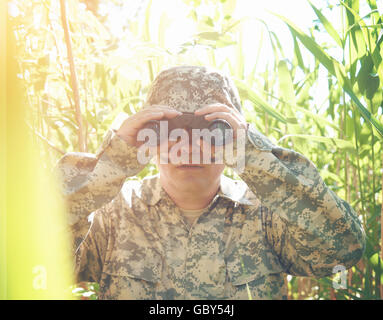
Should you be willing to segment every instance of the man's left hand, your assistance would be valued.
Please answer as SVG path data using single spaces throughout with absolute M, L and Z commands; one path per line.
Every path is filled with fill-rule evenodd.
M 214 103 L 205 106 L 195 111 L 195 115 L 199 116 L 204 115 L 206 120 L 211 121 L 217 119 L 222 119 L 226 120 L 230 124 L 233 129 L 233 137 L 235 138 L 237 135 L 238 129 L 242 129 L 247 130 L 247 123 L 244 117 L 237 109 L 233 108 L 221 103 Z

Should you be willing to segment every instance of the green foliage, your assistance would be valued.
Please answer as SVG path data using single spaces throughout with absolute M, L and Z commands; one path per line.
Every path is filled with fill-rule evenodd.
M 98 283 L 86 282 L 82 282 L 81 284 L 75 285 L 71 287 L 71 290 L 73 297 L 82 300 L 96 300 L 98 299 L 99 287 Z

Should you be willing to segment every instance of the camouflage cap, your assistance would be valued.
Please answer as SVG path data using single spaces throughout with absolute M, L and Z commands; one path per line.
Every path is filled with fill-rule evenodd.
M 240 101 L 237 89 L 229 77 L 225 76 L 221 71 L 201 66 L 177 66 L 165 70 L 160 73 L 153 82 L 148 94 L 145 106 L 156 104 L 166 105 L 182 112 L 193 112 L 207 104 L 216 103 L 222 103 L 237 109 L 242 113 Z

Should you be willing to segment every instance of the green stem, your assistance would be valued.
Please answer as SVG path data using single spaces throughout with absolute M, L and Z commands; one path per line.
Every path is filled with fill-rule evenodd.
M 153 82 L 154 78 L 154 74 L 153 69 L 152 60 L 148 60 L 148 64 L 150 79 L 151 82 Z
M 342 90 L 343 98 L 343 127 L 341 132 L 341 138 L 344 139 L 346 135 L 347 121 L 347 107 L 345 99 L 345 92 L 346 91 Z M 345 200 L 349 202 L 348 196 L 349 198 L 348 191 L 348 165 L 347 152 L 344 152 L 344 161 L 345 165 L 344 170 L 344 177 L 345 181 L 344 185 L 345 193 Z M 344 10 L 342 10 L 342 15 L 341 13 L 342 21 L 342 40 L 344 39 L 345 30 L 344 21 Z M 343 57 L 343 61 L 342 62 L 344 66 L 345 64 L 345 49 L 344 44 L 342 50 Z M 350 48 L 349 50 L 349 56 L 351 55 Z M 342 41 L 342 43 L 345 43 L 345 41 Z
M 358 130 L 358 125 L 356 121 L 357 116 L 359 119 L 359 114 L 357 109 L 353 103 L 351 103 L 353 110 L 354 115 L 353 117 L 355 132 L 355 139 L 356 153 L 358 177 L 359 182 L 359 186 L 360 196 L 362 201 L 361 206 L 362 204 L 362 215 L 364 223 L 364 226 L 366 229 L 367 225 L 366 214 L 365 207 L 365 203 L 364 194 L 362 186 L 361 172 L 360 163 L 359 150 L 358 137 L 359 139 Z
M 85 152 L 85 145 L 84 141 L 85 139 L 83 129 L 83 123 L 80 105 L 80 96 L 77 78 L 76 68 L 73 55 L 72 48 L 71 39 L 69 30 L 69 26 L 66 9 L 66 3 L 64 0 L 60 0 L 60 4 L 61 20 L 64 32 L 66 48 L 67 50 L 67 56 L 70 69 L 71 88 L 72 88 L 74 102 L 75 108 L 75 114 L 78 127 L 78 141 L 80 152 Z
M 347 152 L 344 152 L 344 161 L 345 165 L 344 170 L 344 177 L 345 181 L 344 185 L 345 193 L 345 200 L 348 201 L 349 201 L 348 186 L 348 156 Z M 347 114 L 347 107 L 345 101 L 345 93 L 343 90 L 343 110 L 344 108 L 343 117 L 343 122 L 342 135 L 342 139 L 345 139 L 346 134 Z
M 376 202 L 375 198 L 376 190 L 375 179 L 376 181 L 375 170 L 375 158 L 374 147 L 375 139 L 372 124 L 370 124 L 371 132 L 372 136 L 371 137 L 371 144 L 372 162 L 372 174 L 373 198 L 373 208 L 372 212 L 374 215 L 376 207 Z M 370 102 L 371 112 L 373 112 L 373 104 L 371 99 Z

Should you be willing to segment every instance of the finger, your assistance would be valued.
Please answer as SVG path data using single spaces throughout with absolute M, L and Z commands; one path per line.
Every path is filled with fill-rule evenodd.
M 139 116 L 145 116 L 143 117 L 149 116 L 153 113 L 155 113 L 162 112 L 164 117 L 168 118 L 172 118 L 178 116 L 182 114 L 183 113 L 176 110 L 164 109 L 154 109 L 152 110 L 148 110 L 147 112 L 143 112 L 143 113 L 139 115 L 137 114 Z
M 164 113 L 164 117 L 167 118 L 172 118 L 182 115 L 182 112 L 180 112 L 176 110 L 165 110 L 163 111 Z
M 202 108 L 195 111 L 195 114 L 198 115 L 203 115 L 214 112 L 222 111 L 231 113 L 235 112 L 235 110 L 226 105 L 219 103 L 213 103 L 215 104 L 210 104 Z
M 183 114 L 179 111 L 174 109 L 164 108 L 152 108 L 147 110 L 146 110 L 139 114 L 137 113 L 136 115 L 140 117 L 152 114 L 152 113 L 163 112 L 163 116 L 170 119 Z
M 134 121 L 130 122 L 132 123 L 134 127 L 140 127 L 146 122 L 152 120 L 159 120 L 163 118 L 167 118 L 169 119 L 173 118 L 182 114 L 182 113 L 176 110 L 172 110 L 168 109 L 167 110 L 163 109 L 152 109 L 154 110 L 149 110 L 145 112 L 139 113 L 137 113 L 134 117 Z
M 165 105 L 152 105 L 147 107 L 146 107 L 139 112 L 157 111 L 161 110 L 162 111 L 172 111 L 178 113 L 183 113 L 175 109 Z
M 164 112 L 162 111 L 156 111 L 158 112 L 143 113 L 139 115 L 137 114 L 133 117 L 130 119 L 128 119 L 126 120 L 132 128 L 138 128 L 142 127 L 145 123 L 151 120 L 159 120 L 163 118 L 164 116 Z
M 205 115 L 205 119 L 209 121 L 211 121 L 215 119 L 222 119 L 228 121 L 228 122 L 235 131 L 240 125 L 240 123 L 236 117 L 232 114 L 225 112 L 214 112 L 207 115 Z
M 219 111 L 217 112 L 213 112 L 206 115 L 205 114 L 205 119 L 209 121 L 211 121 L 215 119 L 223 119 L 228 121 L 232 126 L 234 128 L 238 127 L 241 122 L 241 120 L 237 114 L 230 113 L 226 112 Z
M 216 104 L 214 105 L 210 105 L 206 107 L 204 107 L 204 110 L 200 109 L 201 111 L 197 113 L 198 109 L 196 112 L 196 115 L 205 115 L 217 112 L 225 112 L 230 114 L 235 118 L 238 123 L 240 123 L 244 121 L 242 114 L 241 114 L 235 109 L 234 109 L 222 104 Z M 210 119 L 208 118 L 204 118 L 208 120 Z
M 233 115 L 239 122 L 243 122 L 246 121 L 243 115 L 237 108 L 229 106 L 225 104 L 219 103 L 213 103 L 215 104 L 210 104 L 196 111 L 196 115 L 203 115 L 215 112 L 223 111 L 221 112 L 227 112 Z

